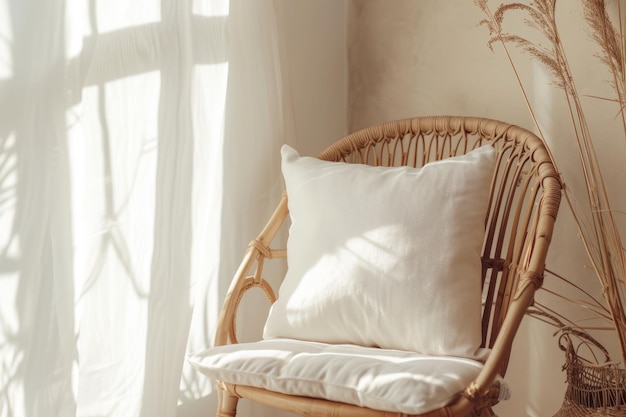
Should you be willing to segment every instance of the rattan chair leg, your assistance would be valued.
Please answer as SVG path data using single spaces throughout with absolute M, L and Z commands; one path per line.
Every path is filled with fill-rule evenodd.
M 217 391 L 218 395 L 218 405 L 217 410 L 216 417 L 235 417 L 237 412 L 237 406 L 239 398 L 235 396 L 231 395 L 223 389 L 218 385 Z

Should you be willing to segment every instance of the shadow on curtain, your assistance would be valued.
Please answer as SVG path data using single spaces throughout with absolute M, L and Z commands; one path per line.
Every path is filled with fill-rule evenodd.
M 233 0 L 137 0 L 52 0 L 46 1 L 0 0 L 0 416 L 171 416 L 188 413 L 192 403 L 212 403 L 210 382 L 183 367 L 185 352 L 210 346 L 221 300 L 240 257 L 245 238 L 257 232 L 280 195 L 278 148 L 284 141 L 282 89 L 272 0 L 255 1 L 251 8 Z M 241 222 L 241 211 L 253 203 L 262 214 Z

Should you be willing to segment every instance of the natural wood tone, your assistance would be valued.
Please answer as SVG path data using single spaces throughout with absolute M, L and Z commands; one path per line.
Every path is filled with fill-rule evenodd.
M 542 284 L 545 262 L 561 197 L 562 185 L 549 153 L 542 140 L 532 133 L 519 127 L 490 119 L 466 117 L 438 116 L 406 119 L 387 123 L 353 133 L 330 146 L 317 157 L 324 160 L 385 166 L 407 165 L 419 167 L 428 162 L 463 154 L 484 144 L 491 144 L 497 151 L 497 162 L 491 186 L 488 212 L 485 219 L 485 236 L 482 260 L 482 278 L 485 301 L 482 324 L 482 346 L 493 349 L 483 369 L 474 382 L 451 405 L 421 416 L 493 416 L 491 408 L 497 401 L 498 385 L 494 382 L 498 374 L 505 375 L 514 336 L 535 292 Z M 284 195 L 266 227 L 250 245 L 229 289 L 220 315 L 215 344 L 236 343 L 235 326 L 236 311 L 244 292 L 253 286 L 262 286 L 272 303 L 275 297 L 261 276 L 265 259 L 284 258 L 287 251 L 270 249 L 271 242 L 288 215 L 287 195 Z M 355 416 L 403 416 L 403 414 L 368 409 L 324 400 L 286 395 L 252 387 L 232 385 L 218 382 L 219 397 L 218 416 L 235 416 L 237 398 L 245 398 L 277 408 L 310 416 Z

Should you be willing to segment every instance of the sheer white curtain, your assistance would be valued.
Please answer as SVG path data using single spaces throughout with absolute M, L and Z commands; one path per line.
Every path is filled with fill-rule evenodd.
M 221 299 L 248 239 L 258 232 L 282 192 L 277 149 L 285 140 L 284 94 L 273 0 L 0 0 L 0 417 L 71 416 L 175 416 L 185 404 L 211 396 L 210 383 L 184 367 L 184 354 L 210 345 Z

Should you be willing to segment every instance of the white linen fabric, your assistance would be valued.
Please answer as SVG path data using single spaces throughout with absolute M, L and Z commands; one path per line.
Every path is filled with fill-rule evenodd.
M 278 151 L 285 140 L 281 74 L 274 4 L 273 0 L 0 0 L 0 417 L 171 417 L 182 414 L 178 404 L 208 396 L 214 389 L 210 381 L 189 367 L 183 370 L 185 352 L 205 348 L 214 331 L 222 298 L 240 259 L 240 250 L 262 227 L 282 193 Z M 260 220 L 232 207 L 256 207 Z
M 278 300 L 272 307 L 264 331 L 264 339 L 281 337 L 332 343 L 345 343 L 411 351 L 427 354 L 476 358 L 481 340 L 480 316 L 481 310 L 480 252 L 483 244 L 485 218 L 495 153 L 491 145 L 483 146 L 464 155 L 427 164 L 420 169 L 409 167 L 374 167 L 366 165 L 329 162 L 302 156 L 286 144 L 282 149 L 282 168 L 288 194 L 291 225 L 288 241 L 288 272 L 280 288 Z
M 272 339 L 258 342 L 221 346 L 192 355 L 188 359 L 195 368 L 213 378 L 229 383 L 259 387 L 277 392 L 331 400 L 376 409 L 411 414 L 424 413 L 445 406 L 471 383 L 483 367 L 481 362 L 463 358 L 421 355 L 416 353 L 348 345 L 335 345 L 286 339 Z

